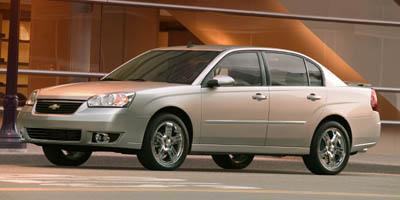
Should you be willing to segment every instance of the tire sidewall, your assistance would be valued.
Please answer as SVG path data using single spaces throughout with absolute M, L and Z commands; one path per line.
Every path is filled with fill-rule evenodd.
M 83 151 L 78 153 L 82 153 L 79 157 L 72 159 L 63 153 L 61 148 L 50 146 L 43 146 L 42 148 L 45 155 L 48 160 L 52 163 L 59 166 L 78 166 L 84 164 L 90 157 L 92 153 L 93 152 L 87 151 Z
M 319 168 L 323 175 L 324 174 L 333 175 L 337 174 L 343 170 L 346 166 L 348 162 L 350 155 L 350 151 L 351 146 L 349 137 L 346 129 L 339 123 L 335 121 L 330 121 L 325 123 L 324 123 L 317 128 L 316 133 L 313 138 L 313 139 L 310 151 L 310 155 L 316 162 L 313 163 L 317 165 L 316 167 Z M 330 128 L 336 128 L 340 130 L 343 135 L 346 145 L 346 155 L 342 163 L 339 167 L 334 170 L 330 170 L 325 167 L 321 162 L 319 158 L 318 151 L 319 143 L 321 139 L 323 133 Z
M 141 163 L 147 168 L 155 170 L 173 170 L 177 168 L 182 164 L 186 157 L 189 152 L 189 140 L 188 131 L 184 122 L 177 116 L 173 114 L 167 113 L 162 113 L 157 115 L 154 119 L 151 120 L 147 126 L 141 149 L 138 156 L 142 158 L 139 159 L 143 159 L 147 160 Z M 152 139 L 158 126 L 165 121 L 172 121 L 180 125 L 183 131 L 183 150 L 182 154 L 178 160 L 174 164 L 167 166 L 160 164 L 156 159 L 153 154 L 151 144 Z
M 212 158 L 215 163 L 222 168 L 227 169 L 243 169 L 250 165 L 254 158 L 254 155 L 250 154 L 244 154 L 241 156 L 246 156 L 246 159 L 243 161 L 238 163 L 233 160 L 232 159 L 229 154 L 225 154 L 227 155 L 212 155 Z

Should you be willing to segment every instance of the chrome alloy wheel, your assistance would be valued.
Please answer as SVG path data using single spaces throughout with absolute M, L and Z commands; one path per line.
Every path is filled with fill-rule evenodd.
M 319 144 L 318 149 L 318 156 L 322 165 L 327 169 L 330 170 L 334 170 L 339 167 L 341 166 L 345 159 L 347 150 L 346 142 L 343 134 L 340 129 L 336 128 L 329 128 L 324 131 L 320 140 L 318 144 Z
M 155 132 L 151 140 L 151 146 L 152 154 L 159 164 L 165 167 L 168 167 L 175 164 L 179 160 L 183 153 L 184 149 L 183 132 L 182 128 L 179 124 L 172 121 L 164 121 L 157 127 Z

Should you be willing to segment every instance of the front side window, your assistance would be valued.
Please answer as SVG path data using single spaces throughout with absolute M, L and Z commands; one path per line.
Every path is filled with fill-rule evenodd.
M 303 58 L 287 54 L 279 53 L 269 53 L 263 52 L 269 71 L 271 83 L 272 86 L 308 86 L 308 81 L 307 76 L 306 69 Z
M 253 52 L 244 52 L 240 53 L 236 53 L 230 54 L 224 57 L 215 67 L 209 75 L 208 78 L 209 80 L 218 75 L 226 75 L 232 77 L 235 81 L 234 86 L 259 86 L 263 85 L 260 64 L 258 58 L 257 53 Z
M 323 83 L 322 74 L 320 70 L 315 64 L 310 62 L 307 60 L 306 59 L 306 63 L 308 71 L 310 83 L 310 86 L 323 86 Z
M 129 81 L 146 81 L 163 82 L 185 84 L 191 84 L 204 69 L 220 52 L 214 51 L 201 51 L 179 50 L 158 50 L 154 51 L 151 51 L 136 58 L 128 62 L 107 76 L 102 80 Z

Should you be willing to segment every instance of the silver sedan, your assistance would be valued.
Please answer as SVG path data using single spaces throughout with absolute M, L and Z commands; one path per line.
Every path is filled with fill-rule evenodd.
M 124 63 L 99 81 L 67 84 L 36 90 L 30 96 L 26 105 L 19 114 L 17 127 L 25 141 L 42 146 L 45 154 L 49 161 L 57 165 L 68 166 L 78 166 L 87 161 L 93 151 L 110 151 L 137 155 L 144 167 L 155 170 L 174 170 L 180 166 L 188 154 L 206 154 L 211 155 L 216 164 L 225 169 L 243 169 L 252 162 L 254 155 L 291 155 L 302 156 L 305 164 L 310 171 L 317 174 L 336 174 L 343 170 L 347 163 L 350 155 L 363 151 L 375 145 L 380 135 L 380 119 L 377 110 L 378 105 L 375 91 L 369 88 L 348 86 L 331 72 L 316 61 L 299 53 L 280 49 L 249 47 L 211 46 L 196 46 L 160 48 L 148 51 Z

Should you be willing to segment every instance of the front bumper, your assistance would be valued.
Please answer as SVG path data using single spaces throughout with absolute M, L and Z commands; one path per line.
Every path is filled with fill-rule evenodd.
M 19 113 L 17 120 L 17 129 L 20 133 L 26 142 L 42 145 L 73 145 L 97 147 L 131 149 L 140 149 L 147 123 L 149 119 L 148 117 L 138 117 L 128 108 L 88 108 L 86 104 L 82 104 L 76 112 L 72 114 L 39 114 L 34 112 L 34 107 L 30 106 L 25 106 Z M 27 128 L 74 130 L 81 130 L 81 137 L 79 141 L 70 141 L 41 139 L 34 139 L 30 137 L 27 131 Z M 92 142 L 93 132 L 118 133 L 119 135 L 118 139 L 114 142 L 103 144 Z

